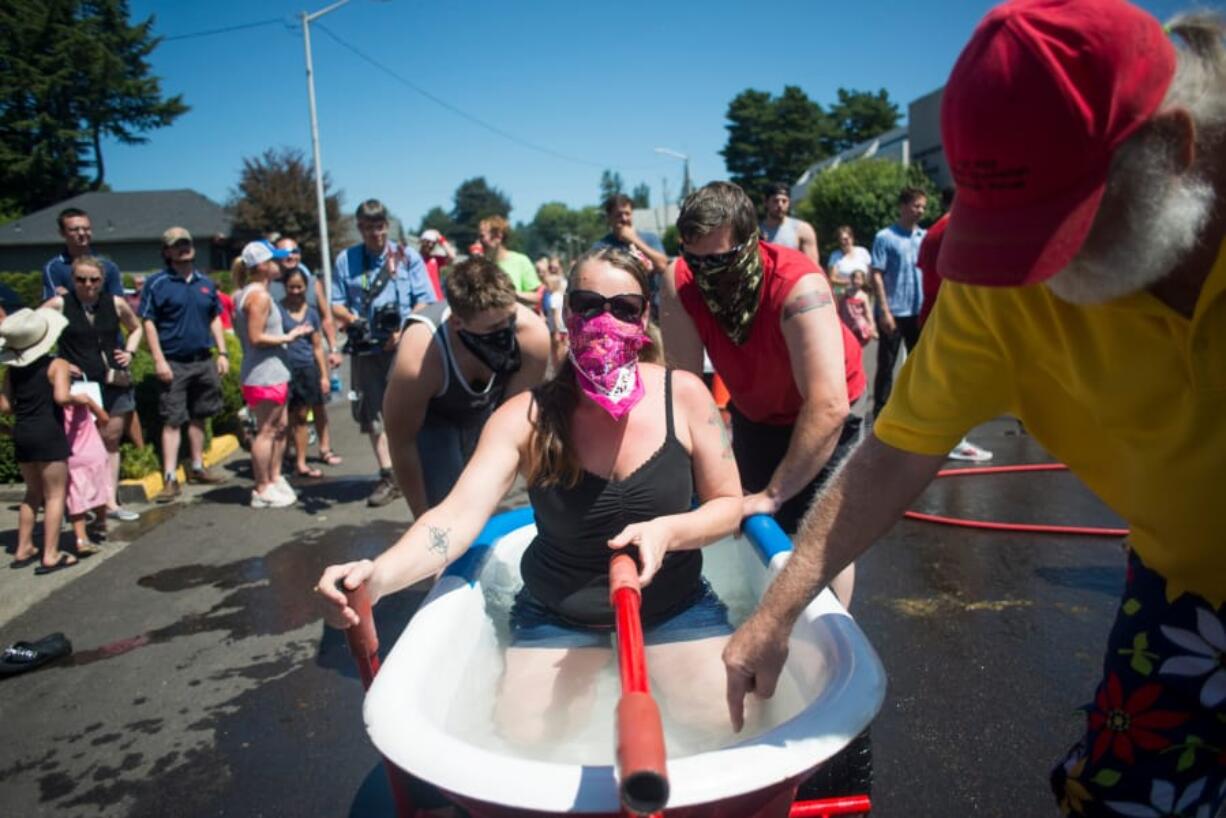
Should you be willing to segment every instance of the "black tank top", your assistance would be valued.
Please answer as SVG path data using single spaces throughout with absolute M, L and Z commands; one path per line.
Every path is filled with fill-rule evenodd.
M 693 491 L 692 460 L 675 435 L 671 389 L 671 370 L 665 373 L 666 437 L 661 447 L 625 480 L 608 480 L 586 471 L 574 488 L 531 486 L 529 494 L 539 532 L 522 557 L 521 571 L 527 591 L 560 616 L 579 625 L 612 626 L 613 618 L 608 585 L 608 564 L 613 553 L 606 543 L 629 524 L 690 510 Z M 641 613 L 645 626 L 661 621 L 686 606 L 701 593 L 702 555 L 698 549 L 667 553 L 657 574 L 643 592 Z
M 410 316 L 408 320 L 425 324 L 433 330 L 435 342 L 443 358 L 443 384 L 439 393 L 432 397 L 428 404 L 425 422 L 467 428 L 480 428 L 500 403 L 505 392 L 507 377 L 495 372 L 481 390 L 474 389 L 464 376 L 454 356 L 446 329 L 446 322 L 450 315 L 450 307 L 444 302 L 437 302 Z
M 9 367 L 8 371 L 13 394 L 13 407 L 16 423 L 32 427 L 38 424 L 52 424 L 62 429 L 63 425 L 63 410 L 54 400 L 53 388 L 48 377 L 48 369 L 54 357 L 48 354 L 24 367 Z
M 119 332 L 119 321 L 113 297 L 105 292 L 99 298 L 94 309 L 92 323 L 84 306 L 73 291 L 63 295 L 63 313 L 68 322 L 61 335 L 58 344 L 59 355 L 82 370 L 89 380 L 104 382 L 107 368 L 114 366 L 113 353 Z

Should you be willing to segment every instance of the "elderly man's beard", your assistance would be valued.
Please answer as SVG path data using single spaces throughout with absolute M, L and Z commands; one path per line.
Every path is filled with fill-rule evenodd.
M 1193 172 L 1180 173 L 1173 168 L 1170 149 L 1157 138 L 1124 146 L 1128 154 L 1119 157 L 1111 173 L 1108 189 L 1088 238 L 1070 264 L 1045 283 L 1060 299 L 1077 304 L 1101 303 L 1149 288 L 1174 270 L 1197 243 L 1214 207 L 1214 189 L 1203 177 Z

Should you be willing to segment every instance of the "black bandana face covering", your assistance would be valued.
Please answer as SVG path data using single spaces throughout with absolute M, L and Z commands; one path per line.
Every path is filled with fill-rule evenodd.
M 482 334 L 473 333 L 466 330 L 456 330 L 460 340 L 469 351 L 496 374 L 510 374 L 518 371 L 521 365 L 521 355 L 517 341 L 515 316 L 512 314 L 505 328 Z
M 756 230 L 731 260 L 716 264 L 701 264 L 702 257 L 697 257 L 691 267 L 695 282 L 708 308 L 732 342 L 740 346 L 748 338 L 760 301 L 763 268 L 758 242 L 759 236 Z

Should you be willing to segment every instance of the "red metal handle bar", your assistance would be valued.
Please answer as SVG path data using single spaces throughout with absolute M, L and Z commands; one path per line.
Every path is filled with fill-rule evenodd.
M 373 618 L 371 601 L 367 587 L 364 583 L 354 590 L 345 589 L 341 581 L 336 586 L 347 597 L 347 604 L 357 612 L 359 619 L 358 625 L 344 629 L 349 649 L 355 660 L 364 689 L 369 689 L 379 669 L 378 640 Z M 408 789 L 405 774 L 384 757 L 383 762 L 395 805 L 397 818 L 417 818 L 418 812 Z
M 345 629 L 345 634 L 349 649 L 355 660 L 364 689 L 369 689 L 379 668 L 378 639 L 373 619 L 371 602 L 367 587 L 364 583 L 354 590 L 345 589 L 342 580 L 337 583 L 338 590 L 345 594 L 348 606 L 356 611 L 359 618 L 359 624 Z
M 637 564 L 628 554 L 614 555 L 610 563 L 610 596 L 615 615 L 622 694 L 616 709 L 616 756 L 620 782 L 620 796 L 624 807 L 633 815 L 648 815 L 662 811 L 667 802 L 669 791 L 663 730 L 658 707 L 650 695 L 640 614 L 640 595 Z
M 869 797 L 865 795 L 855 795 L 814 801 L 798 802 L 794 803 L 789 814 L 790 818 L 828 818 L 828 816 L 839 816 L 863 814 L 871 812 L 871 803 Z

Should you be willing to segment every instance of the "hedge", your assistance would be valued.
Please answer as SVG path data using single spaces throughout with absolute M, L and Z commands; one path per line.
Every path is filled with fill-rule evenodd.
M 917 163 L 906 166 L 888 159 L 872 158 L 850 162 L 822 172 L 812 183 L 806 196 L 796 205 L 797 215 L 815 226 L 822 247 L 828 251 L 838 247 L 835 230 L 843 224 L 851 226 L 855 235 L 856 244 L 871 248 L 876 232 L 896 222 L 899 213 L 898 194 L 904 187 L 911 186 L 925 190 L 928 204 L 921 223 L 928 224 L 940 217 L 942 210 L 939 192 Z

